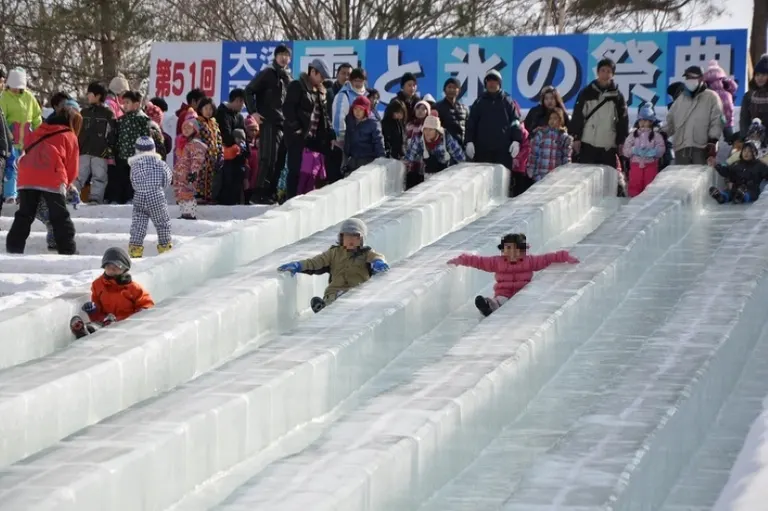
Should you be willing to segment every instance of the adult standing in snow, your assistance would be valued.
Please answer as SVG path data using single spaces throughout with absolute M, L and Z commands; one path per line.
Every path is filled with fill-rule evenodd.
M 415 105 L 421 100 L 417 92 L 418 88 L 417 79 L 415 75 L 407 71 L 401 78 L 400 83 L 400 90 L 397 95 L 396 98 L 406 105 L 409 120 L 413 117 Z
M 24 157 L 20 159 L 18 167 L 19 207 L 6 239 L 6 248 L 9 253 L 23 254 L 41 198 L 47 205 L 51 224 L 58 253 L 65 255 L 76 254 L 75 228 L 67 208 L 66 195 L 77 178 L 79 167 L 79 153 L 78 136 L 82 126 L 82 117 L 74 108 L 67 108 L 61 114 L 40 127 L 25 139 Z
M 748 90 L 742 101 L 739 124 L 741 137 L 745 138 L 754 118 L 759 118 L 764 126 L 768 126 L 768 54 L 764 54 L 754 66 L 754 75 L 752 79 L 749 83 Z
M 326 90 L 323 83 L 330 75 L 327 65 L 320 59 L 314 59 L 308 66 L 307 72 L 302 72 L 299 77 L 289 85 L 284 106 L 285 122 L 285 140 L 287 148 L 287 162 L 288 172 L 286 186 L 287 199 L 296 196 L 299 191 L 300 176 L 302 169 L 305 158 L 314 158 L 323 162 L 330 151 L 330 142 L 333 134 L 330 120 L 328 116 Z M 307 151 L 314 154 L 304 155 Z
M 618 167 L 618 150 L 627 138 L 629 130 L 629 120 L 626 100 L 614 82 L 615 64 L 611 59 L 604 58 L 598 62 L 596 79 L 582 90 L 577 97 L 569 130 L 574 139 L 573 144 L 573 152 L 579 154 L 578 162 L 586 164 L 606 165 L 612 167 Z
M 457 99 L 461 88 L 460 82 L 454 77 L 450 77 L 445 81 L 443 89 L 444 94 L 444 98 L 436 104 L 435 109 L 437 111 L 442 128 L 463 148 L 465 144 L 464 143 L 466 124 L 469 113 L 468 108 Z
M 259 171 L 256 191 L 253 200 L 263 204 L 272 204 L 276 201 L 278 181 L 285 162 L 286 152 L 283 140 L 283 127 L 284 121 L 283 106 L 291 78 L 288 68 L 291 56 L 290 48 L 280 44 L 274 51 L 274 59 L 272 65 L 260 71 L 245 88 L 246 104 L 249 113 L 257 119 L 261 126 L 259 142 Z
M 673 137 L 675 156 L 675 165 L 713 165 L 717 154 L 717 144 L 723 133 L 723 111 L 720 99 L 714 91 L 708 89 L 703 80 L 703 74 L 701 68 L 697 66 L 689 66 L 684 73 L 684 82 L 685 90 L 674 102 L 667 113 L 666 122 L 662 129 L 669 137 Z
M 521 114 L 517 103 L 502 88 L 502 78 L 498 70 L 492 69 L 486 75 L 484 79 L 485 90 L 475 101 L 470 110 L 466 133 L 466 156 L 476 162 L 500 164 L 511 170 L 513 166 L 513 159 L 518 156 L 523 138 L 523 133 L 521 127 Z

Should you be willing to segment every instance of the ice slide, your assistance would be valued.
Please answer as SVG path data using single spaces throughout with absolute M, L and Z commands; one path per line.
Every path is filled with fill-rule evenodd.
M 335 234 L 333 227 L 171 296 L 143 317 L 43 358 L 0 372 L 0 449 L 0 509 L 353 509 L 598 509 L 605 505 L 603 488 L 613 484 L 612 498 L 627 509 L 657 509 L 675 485 L 685 485 L 684 467 L 716 426 L 714 415 L 741 371 L 721 372 L 748 357 L 755 325 L 742 321 L 754 301 L 761 270 L 756 264 L 762 230 L 752 231 L 761 203 L 749 208 L 704 208 L 709 174 L 697 168 L 670 168 L 642 195 L 623 207 L 607 196 L 615 189 L 614 173 L 591 167 L 566 167 L 511 202 L 501 199 L 505 174 L 494 167 L 463 166 L 365 212 L 372 244 L 389 256 L 392 271 L 355 290 L 318 315 L 304 315 L 308 299 L 326 284 L 323 278 L 275 276 L 275 264 L 322 249 Z M 583 264 L 548 269 L 509 304 L 482 323 L 470 304 L 475 294 L 489 291 L 490 275 L 445 266 L 447 259 L 466 249 L 494 253 L 499 233 L 523 230 L 540 251 L 571 246 Z M 701 442 L 688 441 L 692 428 Z M 635 456 L 623 466 L 625 451 Z M 682 330 L 680 315 L 691 319 Z

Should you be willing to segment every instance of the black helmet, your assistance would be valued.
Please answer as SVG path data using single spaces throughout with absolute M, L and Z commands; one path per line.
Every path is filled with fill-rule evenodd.
M 530 247 L 527 243 L 527 240 L 525 235 L 521 233 L 517 233 L 513 234 L 507 234 L 502 237 L 501 242 L 498 246 L 498 250 L 503 250 L 505 244 L 511 244 L 515 245 L 518 249 L 522 250 L 526 250 Z
M 130 270 L 131 266 L 131 260 L 128 254 L 124 249 L 117 247 L 111 247 L 106 250 L 102 258 L 101 268 L 103 268 L 108 264 L 113 264 L 124 271 Z

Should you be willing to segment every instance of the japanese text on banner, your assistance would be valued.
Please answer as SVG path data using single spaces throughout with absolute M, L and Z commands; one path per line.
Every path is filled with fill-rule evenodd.
M 207 96 L 212 97 L 215 93 L 217 72 L 218 74 L 217 63 L 215 59 L 203 59 L 190 62 L 176 61 L 169 59 L 158 59 L 156 63 L 154 89 L 157 96 L 163 97 L 184 95 L 194 88 L 200 88 Z

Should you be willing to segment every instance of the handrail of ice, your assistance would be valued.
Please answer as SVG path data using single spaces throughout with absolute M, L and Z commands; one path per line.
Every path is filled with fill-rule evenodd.
M 768 397 L 762 403 L 763 411 L 752 424 L 743 446 L 731 470 L 729 478 L 712 511 L 752 511 L 759 510 L 765 507 L 768 500 Z
M 592 334 L 600 319 L 619 303 L 637 273 L 624 270 L 631 265 L 646 265 L 660 257 L 666 244 L 686 229 L 688 222 L 700 211 L 711 177 L 699 168 L 677 168 L 666 170 L 641 196 L 637 197 L 576 246 L 572 252 L 583 261 L 579 265 L 550 268 L 514 298 L 462 338 L 441 360 L 416 372 L 407 387 L 407 395 L 416 393 L 424 399 L 414 401 L 397 399 L 406 389 L 394 389 L 370 401 L 369 408 L 352 413 L 348 420 L 358 426 L 358 438 L 347 438 L 347 448 L 336 449 L 343 442 L 344 426 L 324 433 L 323 442 L 290 458 L 273 464 L 263 475 L 246 484 L 218 509 L 238 509 L 247 502 L 250 510 L 271 509 L 299 510 L 310 499 L 316 509 L 355 509 L 360 510 L 413 509 L 470 464 L 508 421 L 519 414 L 578 346 Z M 386 428 L 378 427 L 379 410 L 387 410 Z M 569 331 L 567 344 L 560 338 L 564 331 Z M 456 275 L 467 274 L 467 269 L 455 269 Z
M 35 488 L 18 495 L 17 507 L 34 498 L 53 503 L 63 495 L 81 510 L 96 509 L 89 501 L 115 511 L 142 508 L 162 509 L 176 502 L 197 485 L 255 454 L 292 429 L 325 414 L 363 384 L 410 343 L 487 285 L 491 277 L 480 272 L 467 276 L 451 270 L 444 263 L 452 254 L 497 244 L 500 235 L 511 230 L 522 230 L 537 244 L 577 223 L 592 207 L 599 204 L 607 190 L 615 194 L 615 171 L 604 168 L 576 166 L 559 170 L 521 196 L 511 200 L 473 222 L 418 251 L 415 255 L 395 262 L 390 272 L 349 293 L 325 310 L 258 349 L 140 406 L 86 429 L 8 471 L 23 470 L 28 478 L 32 471 L 48 469 L 51 463 L 65 463 L 95 441 L 105 449 L 131 448 L 118 457 L 93 459 L 93 477 L 75 477 L 45 490 Z M 372 222 L 369 235 L 374 245 L 406 241 L 413 236 L 410 224 L 391 232 Z M 423 208 L 417 223 L 430 224 L 467 208 L 452 198 L 446 207 Z M 279 298 L 306 301 L 312 295 L 287 289 Z M 469 177 L 455 181 L 457 188 L 467 189 Z M 265 321 L 276 312 L 270 307 L 257 321 Z M 325 280 L 300 277 L 298 281 L 321 280 L 315 289 L 322 289 Z M 238 314 L 247 316 L 250 311 L 231 304 Z M 116 431 L 122 431 L 119 447 L 113 440 Z M 477 194 L 472 189 L 460 192 L 466 198 Z M 280 276 L 279 283 L 292 283 L 297 280 Z M 69 389 L 66 395 L 89 393 L 84 387 L 80 393 Z M 419 248 L 427 244 L 417 240 L 409 242 Z M 181 356 L 171 366 L 184 365 Z M 93 381 L 101 393 L 104 385 Z M 114 398 L 115 390 L 103 389 Z
M 240 223 L 232 229 L 205 234 L 165 255 L 137 262 L 133 274 L 135 280 L 142 283 L 158 303 L 203 283 L 208 279 L 220 276 L 242 265 L 324 229 L 403 192 L 404 166 L 400 161 L 381 159 L 356 171 L 348 178 L 294 199 L 257 217 Z M 18 306 L 0 311 L 0 331 L 4 332 L 0 345 L 0 370 L 48 354 L 68 344 L 72 338 L 69 328 L 69 317 L 79 313 L 79 308 L 89 297 L 89 284 L 51 299 L 35 299 Z
M 28 456 L 85 427 L 183 383 L 221 364 L 247 344 L 252 350 L 267 337 L 295 325 L 303 311 L 308 311 L 311 296 L 322 296 L 328 276 L 292 278 L 279 274 L 275 269 L 282 263 L 314 255 L 328 248 L 338 238 L 338 225 L 269 254 L 222 277 L 209 280 L 205 284 L 145 312 L 71 345 L 50 357 L 6 370 L 3 376 L 10 381 L 0 396 L 0 432 L 11 441 L 0 443 L 0 467 Z M 426 183 L 360 215 L 369 225 L 368 241 L 394 264 L 443 236 L 484 214 L 505 200 L 508 186 L 508 171 L 501 165 L 463 164 L 442 172 Z

